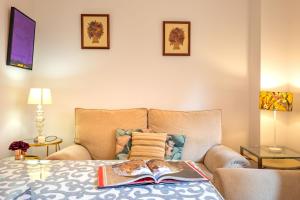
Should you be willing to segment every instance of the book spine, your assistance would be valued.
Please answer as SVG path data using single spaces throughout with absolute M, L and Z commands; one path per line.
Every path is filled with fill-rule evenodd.
M 98 170 L 98 187 L 104 187 L 104 180 L 103 167 L 99 167 Z

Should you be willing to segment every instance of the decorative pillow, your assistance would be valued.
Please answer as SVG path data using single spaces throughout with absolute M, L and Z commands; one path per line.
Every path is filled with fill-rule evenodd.
M 166 143 L 166 147 L 165 151 L 166 151 L 165 155 L 165 159 L 168 160 L 181 160 L 182 156 L 183 148 L 185 143 L 186 137 L 185 135 L 173 134 L 168 134 L 167 136 Z
M 133 132 L 132 135 L 132 146 L 129 159 L 131 160 L 144 159 L 142 160 L 155 159 L 164 159 L 165 153 L 165 142 L 167 137 L 167 133 L 145 133 Z
M 119 129 L 116 129 L 116 159 L 119 160 L 127 160 L 129 156 L 129 154 L 131 147 L 131 138 L 132 132 L 142 132 L 142 129 L 128 129 L 130 130 L 121 129 L 117 128 Z
M 116 159 L 119 160 L 125 160 L 129 159 L 129 154 L 131 150 L 132 142 L 132 133 L 134 132 L 145 133 L 149 133 L 154 132 L 150 129 L 127 129 L 129 130 L 122 129 L 118 128 L 120 129 L 116 129 Z M 184 146 L 186 140 L 186 136 L 185 135 L 177 134 L 168 134 L 166 139 L 165 150 L 165 154 L 164 159 L 169 160 L 181 160 Z

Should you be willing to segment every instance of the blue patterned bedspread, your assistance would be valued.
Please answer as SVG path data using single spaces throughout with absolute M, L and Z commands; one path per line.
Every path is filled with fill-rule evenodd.
M 104 189 L 97 189 L 97 170 L 100 165 L 117 163 L 119 161 L 98 161 L 94 160 L 82 161 L 48 161 L 44 160 L 38 161 L 16 161 L 0 160 L 0 199 L 46 199 L 81 199 L 85 200 L 94 199 L 113 200 L 111 199 L 134 200 L 153 200 L 172 199 L 176 200 L 185 199 L 221 200 L 223 199 L 214 187 L 210 182 L 196 182 L 172 184 L 166 184 L 150 185 L 123 187 Z

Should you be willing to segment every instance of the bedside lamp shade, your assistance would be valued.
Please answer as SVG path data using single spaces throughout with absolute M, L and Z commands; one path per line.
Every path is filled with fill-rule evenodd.
M 278 111 L 292 111 L 293 107 L 293 93 L 289 92 L 276 92 L 266 91 L 262 91 L 260 92 L 259 101 L 259 108 L 263 110 Z
M 281 153 L 282 151 L 282 147 L 277 146 L 277 141 L 276 120 L 276 115 L 277 111 L 292 111 L 293 107 L 293 94 L 290 92 L 276 92 L 266 91 L 262 91 L 260 92 L 259 101 L 259 108 L 263 110 L 266 110 L 273 111 L 274 131 L 274 138 L 273 145 L 269 146 L 269 150 L 274 153 Z
M 31 88 L 29 93 L 28 100 L 28 104 L 41 105 L 52 104 L 52 101 L 51 90 L 47 88 Z

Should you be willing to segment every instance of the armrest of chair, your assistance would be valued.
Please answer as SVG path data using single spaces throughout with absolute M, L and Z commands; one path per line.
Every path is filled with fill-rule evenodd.
M 87 149 L 80 145 L 73 145 L 54 153 L 47 157 L 48 160 L 90 160 L 92 159 L 90 155 L 90 154 Z
M 208 150 L 208 151 L 205 156 L 204 161 L 205 166 L 213 173 L 215 173 L 216 169 L 219 168 L 242 168 L 249 167 L 250 165 L 249 161 L 242 156 L 238 153 L 227 147 L 223 145 L 217 145 Z
M 299 199 L 300 193 L 300 172 L 296 170 L 271 170 L 263 169 L 265 170 L 257 169 L 230 169 L 221 168 L 217 169 L 214 178 L 214 184 L 215 186 L 223 196 L 225 199 L 236 200 L 253 200 L 251 199 L 260 200 L 274 200 L 285 199 L 294 200 Z

